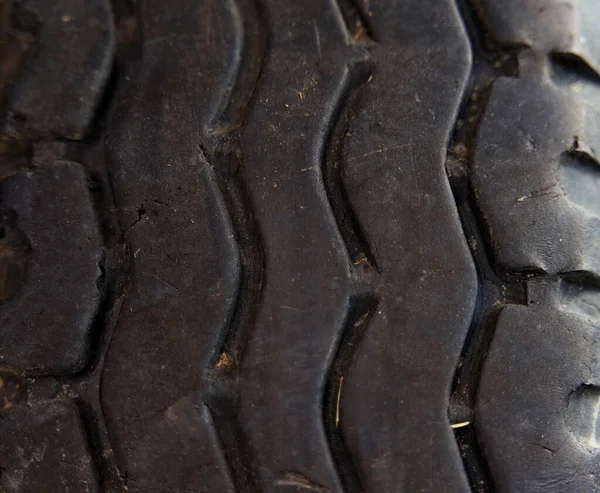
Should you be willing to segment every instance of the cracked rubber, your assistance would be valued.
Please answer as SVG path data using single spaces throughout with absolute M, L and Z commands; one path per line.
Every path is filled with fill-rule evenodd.
M 12 0 L 0 12 L 0 493 L 175 493 L 297 493 L 308 490 L 335 493 L 421 492 L 440 493 L 584 493 L 600 491 L 600 254 L 600 22 L 600 8 L 593 1 L 483 0 L 206 0 L 92 0 Z

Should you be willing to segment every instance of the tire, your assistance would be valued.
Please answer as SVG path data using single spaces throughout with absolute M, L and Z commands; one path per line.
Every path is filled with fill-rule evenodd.
M 600 491 L 600 190 L 600 6 L 592 0 L 209 0 L 202 2 L 183 0 L 13 0 L 1 5 L 0 240 L 0 493 L 108 492 L 283 493 L 310 490 L 335 493 L 421 492 L 452 493 L 579 493 Z

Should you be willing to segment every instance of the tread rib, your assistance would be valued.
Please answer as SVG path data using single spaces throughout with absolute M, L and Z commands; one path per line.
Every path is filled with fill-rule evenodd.
M 322 139 L 329 129 L 327 120 L 338 86 L 336 78 L 347 62 L 356 57 L 355 50 L 341 43 L 334 16 L 323 14 L 323 3 L 316 0 L 303 2 L 274 0 L 263 2 L 268 17 L 278 20 L 270 26 L 270 49 L 257 94 L 242 135 L 244 165 L 241 171 L 259 224 L 265 256 L 264 287 L 255 325 L 241 364 L 239 391 L 240 396 L 238 421 L 246 435 L 261 491 L 276 492 L 283 489 L 320 488 L 339 493 L 342 488 L 329 447 L 323 421 L 323 389 L 332 353 L 339 338 L 348 300 L 348 258 L 320 176 Z
M 376 280 L 380 297 L 377 312 L 344 377 L 342 397 L 344 437 L 366 491 L 468 491 L 469 487 L 453 434 L 447 419 L 447 403 L 451 380 L 468 328 L 475 299 L 475 271 L 460 225 L 445 172 L 443 156 L 469 74 L 471 62 L 467 38 L 453 2 L 431 2 L 425 12 L 419 1 L 399 0 L 373 3 L 373 23 L 378 43 L 368 54 L 376 68 L 376 75 L 366 89 L 357 110 L 358 116 L 351 122 L 345 145 L 344 185 L 351 204 L 376 256 L 380 272 Z M 427 48 L 429 27 L 440 19 L 435 51 Z M 422 310 L 431 303 L 436 309 Z M 426 360 L 418 356 L 427 353 Z

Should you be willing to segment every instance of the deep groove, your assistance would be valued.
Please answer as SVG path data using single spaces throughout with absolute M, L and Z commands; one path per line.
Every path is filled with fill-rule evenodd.
M 503 51 L 486 36 L 485 28 L 477 19 L 477 14 L 469 0 L 456 0 L 470 40 L 473 56 L 471 79 L 450 142 L 447 161 L 447 172 L 464 233 L 472 253 L 478 276 L 478 289 L 476 305 L 453 382 L 448 411 L 472 493 L 493 493 L 496 489 L 492 479 L 491 471 L 478 441 L 476 417 L 474 413 L 482 370 L 495 333 L 498 319 L 503 307 L 508 304 L 528 305 L 527 283 L 523 278 L 523 274 L 535 275 L 536 279 L 545 277 L 541 272 L 497 272 L 492 263 L 492 245 L 489 232 L 474 201 L 474 194 L 469 179 L 470 170 L 474 163 L 473 151 L 477 135 L 491 92 L 493 82 L 499 77 L 518 77 L 518 47 Z M 550 60 L 556 69 L 574 72 L 581 78 L 598 83 L 598 76 L 581 58 L 560 54 L 552 54 Z M 576 138 L 571 154 L 581 152 Z
M 600 288 L 600 278 L 593 274 L 588 271 L 571 271 L 560 275 L 560 278 L 571 284 L 576 285 L 584 289 L 596 290 Z
M 88 446 L 91 457 L 92 463 L 97 472 L 98 487 L 98 491 L 102 492 L 106 490 L 106 485 L 109 472 L 103 453 L 102 441 L 98 432 L 98 417 L 95 411 L 89 403 L 82 399 L 75 399 L 75 404 L 79 414 L 84 432 L 85 440 Z
M 457 181 L 450 176 L 452 191 L 454 196 L 465 236 L 470 246 L 477 272 L 478 282 L 476 304 L 455 373 L 448 408 L 448 417 L 452 425 L 465 424 L 466 426 L 454 429 L 455 435 L 472 493 L 493 493 L 495 490 L 488 465 L 479 445 L 474 427 L 474 412 L 481 371 L 495 331 L 497 319 L 500 309 L 493 306 L 499 294 L 498 286 L 486 277 L 488 264 L 486 256 L 482 253 L 481 234 L 479 234 L 468 202 L 469 186 L 457 185 Z
M 236 493 L 258 493 L 256 473 L 251 469 L 251 455 L 247 449 L 246 442 L 243 432 L 238 423 L 236 410 L 237 404 L 229 396 L 214 394 L 205 402 L 210 414 L 225 458 Z
M 348 302 L 348 307 L 341 334 L 336 350 L 327 372 L 322 404 L 324 425 L 330 451 L 345 493 L 363 493 L 364 489 L 358 471 L 345 442 L 341 428 L 340 399 L 343 389 L 343 378 L 348 369 L 369 322 L 377 306 L 378 300 L 374 295 L 370 294 L 351 295 Z
M 335 12 L 337 13 L 347 44 L 361 46 L 370 46 L 375 44 L 372 27 L 368 17 L 362 10 L 361 7 L 356 0 L 331 0 Z
M 234 163 L 239 157 L 236 151 L 224 154 L 217 153 L 211 161 L 214 165 L 216 181 L 222 196 L 232 225 L 241 263 L 241 275 L 240 286 L 232 315 L 223 333 L 219 347 L 213 356 L 210 367 L 216 367 L 225 356 L 237 365 L 241 361 L 249 333 L 249 329 L 253 326 L 256 313 L 261 297 L 262 280 L 264 273 L 264 257 L 260 236 L 243 182 L 238 175 L 240 163 Z
M 446 168 L 464 234 L 471 251 L 476 269 L 478 282 L 476 304 L 453 381 L 448 409 L 448 417 L 452 425 L 471 491 L 479 493 L 493 493 L 495 489 L 490 469 L 478 442 L 474 412 L 482 369 L 493 338 L 502 306 L 508 303 L 524 304 L 525 290 L 523 284 L 509 284 L 502 281 L 491 264 L 491 242 L 486 230 L 475 206 L 468 176 L 472 165 L 474 143 L 490 96 L 493 83 L 497 77 L 518 75 L 518 63 L 516 51 L 490 51 L 491 41 L 486 35 L 485 28 L 478 20 L 476 11 L 468 0 L 457 0 L 457 5 L 470 41 L 473 57 L 470 79 L 450 140 Z
M 221 101 L 214 117 L 209 126 L 209 132 L 216 135 L 231 133 L 241 128 L 243 124 L 247 110 L 261 72 L 267 47 L 267 35 L 259 5 L 255 0 L 227 0 L 236 25 L 237 35 L 237 43 L 235 57 L 232 61 L 232 68 L 230 72 L 226 90 L 222 96 Z
M 94 412 L 94 435 L 98 439 L 93 443 L 97 444 L 96 456 L 101 449 L 103 454 L 99 455 L 100 470 L 104 471 L 104 478 L 105 488 L 99 491 L 112 491 L 113 487 L 116 491 L 121 489 L 121 479 L 118 477 L 114 455 L 103 408 L 101 387 L 104 363 L 104 359 L 109 349 L 114 331 L 119 317 L 126 289 L 125 282 L 118 281 L 113 292 L 120 294 L 110 300 L 110 310 L 104 320 L 104 332 L 99 335 L 97 358 L 90 375 L 82 382 L 79 392 L 80 397 L 85 395 L 85 404 Z M 127 271 L 122 270 L 116 277 L 126 276 Z
M 459 116 L 452 135 L 451 142 L 457 155 L 464 159 L 463 153 L 466 152 L 466 144 L 473 142 L 490 95 L 493 83 L 497 77 L 518 77 L 518 50 L 514 49 L 499 51 L 490 51 L 488 47 L 491 42 L 485 35 L 485 31 L 478 19 L 476 11 L 468 0 L 457 0 L 457 5 L 469 39 L 473 56 L 469 86 L 459 112 Z
M 102 232 L 105 248 L 102 264 L 102 301 L 94 321 L 91 349 L 88 365 L 79 376 L 79 395 L 83 405 L 88 411 L 88 418 L 93 415 L 94 419 L 88 421 L 88 426 L 94 426 L 93 435 L 97 439 L 93 442 L 99 449 L 94 452 L 98 458 L 100 471 L 103 471 L 103 483 L 99 491 L 121 490 L 121 480 L 117 473 L 102 405 L 101 388 L 104 366 L 104 360 L 109 349 L 129 282 L 129 273 L 131 262 L 124 238 L 123 229 L 117 214 L 114 191 L 109 171 L 106 165 L 106 157 L 102 151 L 100 160 L 104 168 L 96 178 L 100 185 L 97 190 L 89 191 L 93 194 L 96 213 L 102 226 Z M 114 85 L 110 87 L 110 98 L 105 95 L 106 105 L 105 113 L 101 113 L 101 123 L 94 122 L 94 130 L 89 138 L 75 148 L 78 155 L 75 159 L 88 168 L 93 168 L 94 148 L 103 147 L 103 140 L 108 118 L 117 90 Z
M 73 378 L 87 379 L 102 363 L 107 343 L 107 328 L 111 322 L 111 316 L 123 290 L 128 269 L 126 260 L 121 227 L 115 213 L 108 213 L 109 210 L 115 211 L 114 198 L 107 174 L 103 176 L 90 172 L 86 165 L 87 157 L 79 155 L 75 159 L 85 167 L 92 186 L 88 186 L 94 209 L 99 225 L 104 248 L 102 257 L 98 262 L 100 274 L 96 281 L 98 291 L 100 295 L 100 301 L 92 322 L 90 347 L 86 364 Z M 83 142 L 84 146 L 96 145 L 90 139 Z
M 365 264 L 378 271 L 377 263 L 347 196 L 342 177 L 342 167 L 344 155 L 344 146 L 347 132 L 356 112 L 363 93 L 372 77 L 373 69 L 371 62 L 360 60 L 346 67 L 331 114 L 326 118 L 326 128 L 319 146 L 319 152 L 322 178 L 328 200 L 346 249 L 350 262 L 356 266 Z
M 240 261 L 240 282 L 232 312 L 222 331 L 220 339 L 207 368 L 209 384 L 204 397 L 205 404 L 209 411 L 237 493 L 256 493 L 258 489 L 258 469 L 251 458 L 243 431 L 237 422 L 238 396 L 238 374 L 245 347 L 251 332 L 261 300 L 265 263 L 263 249 L 259 231 L 245 185 L 240 175 L 243 164 L 243 157 L 239 140 L 248 110 L 251 103 L 262 68 L 267 46 L 267 30 L 257 2 L 253 0 L 230 0 L 231 9 L 237 26 L 238 46 L 229 79 L 229 86 L 209 126 L 207 139 L 200 147 L 210 164 L 232 227 Z
M 524 284 L 507 284 L 497 277 L 491 264 L 485 246 L 485 242 L 478 228 L 472 204 L 472 194 L 466 177 L 450 177 L 450 182 L 464 233 L 470 246 L 477 272 L 478 286 L 476 304 L 454 377 L 448 413 L 451 424 L 470 423 L 454 430 L 467 475 L 473 492 L 492 493 L 494 489 L 488 465 L 478 443 L 474 420 L 474 412 L 482 369 L 496 331 L 497 321 L 503 307 L 507 304 L 526 304 L 526 294 Z
M 264 273 L 264 257 L 260 236 L 244 186 L 239 174 L 241 164 L 241 155 L 235 138 L 224 138 L 221 150 L 213 154 L 210 160 L 214 167 L 214 175 L 229 217 L 238 249 L 241 268 L 240 283 L 232 313 L 223 330 L 220 341 L 211 359 L 209 366 L 209 377 L 210 385 L 205 397 L 205 402 L 210 411 L 234 482 L 238 493 L 252 493 L 257 491 L 255 475 L 250 470 L 251 461 L 249 454 L 245 453 L 245 443 L 236 419 L 237 409 L 237 375 L 247 341 L 253 326 L 262 295 L 262 284 Z
M 569 53 L 555 52 L 550 55 L 549 60 L 555 72 L 561 72 L 566 75 L 577 80 L 582 80 L 586 82 L 598 86 L 600 83 L 600 74 L 593 68 L 589 65 L 585 59 L 575 54 Z
M 495 491 L 491 477 L 491 472 L 487 463 L 481 451 L 481 448 L 477 436 L 476 426 L 472 424 L 467 426 L 455 429 L 454 433 L 469 482 L 470 488 L 472 493 L 491 493 Z
M 464 234 L 469 244 L 478 275 L 478 292 L 476 305 L 461 357 L 459 367 L 455 373 L 450 408 L 450 415 L 453 422 L 471 420 L 474 407 L 479 378 L 483 364 L 494 334 L 497 316 L 505 304 L 526 305 L 526 289 L 524 283 L 507 283 L 497 276 L 490 262 L 491 255 L 480 230 L 473 209 L 473 194 L 466 177 L 450 177 L 450 183 Z
M 79 396 L 77 401 L 100 478 L 99 492 L 122 490 L 122 479 L 118 474 L 102 407 L 101 386 L 105 357 L 109 348 L 129 282 L 128 278 L 131 260 L 128 255 L 122 226 L 118 217 L 113 186 L 105 155 L 105 137 L 111 114 L 117 95 L 126 76 L 123 66 L 129 61 L 131 37 L 128 33 L 133 26 L 138 35 L 134 7 L 129 0 L 115 1 L 111 4 L 118 42 L 111 72 L 97 107 L 86 138 L 80 143 L 70 143 L 67 148 L 67 156 L 84 165 L 93 182 L 99 184 L 90 189 L 101 230 L 105 250 L 101 267 L 102 273 L 102 295 L 101 304 L 94 320 L 92 349 L 87 367 L 76 382 Z

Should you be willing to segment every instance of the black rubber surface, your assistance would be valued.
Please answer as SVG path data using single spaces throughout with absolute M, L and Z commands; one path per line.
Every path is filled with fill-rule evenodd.
M 173 0 L 14 0 L 0 3 L 0 493 L 133 492 L 258 493 L 277 492 L 586 493 L 600 490 L 600 122 L 600 7 L 591 0 Z

